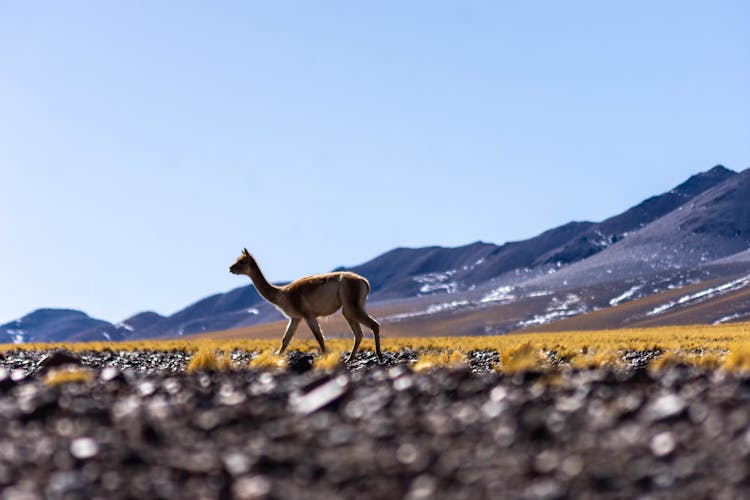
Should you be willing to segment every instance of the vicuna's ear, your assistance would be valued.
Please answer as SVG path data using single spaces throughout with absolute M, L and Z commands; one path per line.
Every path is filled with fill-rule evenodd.
M 249 253 L 246 248 L 243 248 L 243 254 L 247 256 L 249 256 Z

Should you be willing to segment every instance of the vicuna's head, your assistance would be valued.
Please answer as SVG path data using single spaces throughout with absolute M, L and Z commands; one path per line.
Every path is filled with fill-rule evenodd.
M 235 263 L 229 269 L 232 274 L 248 274 L 250 269 L 250 263 L 252 259 L 247 249 L 243 249 L 242 253 L 237 259 Z

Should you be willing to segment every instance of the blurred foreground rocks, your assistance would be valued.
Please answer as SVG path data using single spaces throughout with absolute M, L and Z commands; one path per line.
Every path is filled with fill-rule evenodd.
M 79 353 L 81 364 L 93 372 L 92 382 L 46 386 L 39 370 L 44 353 L 6 352 L 0 362 L 0 497 L 9 499 L 172 498 L 349 498 L 416 499 L 439 498 L 743 498 L 750 489 L 750 378 L 680 366 L 656 374 L 642 369 L 619 372 L 593 370 L 501 375 L 480 368 L 497 362 L 493 352 L 470 358 L 470 368 L 414 373 L 408 363 L 414 353 L 387 353 L 389 364 L 377 367 L 366 352 L 351 368 L 326 372 L 311 369 L 311 358 L 295 353 L 289 370 L 184 374 L 187 353 Z

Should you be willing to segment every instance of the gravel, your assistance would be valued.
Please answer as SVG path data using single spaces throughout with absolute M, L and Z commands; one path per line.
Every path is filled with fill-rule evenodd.
M 366 352 L 349 368 L 326 372 L 295 367 L 305 365 L 304 354 L 293 353 L 289 370 L 183 373 L 189 355 L 180 352 L 88 353 L 77 354 L 94 375 L 92 382 L 46 386 L 39 364 L 47 353 L 12 351 L 0 358 L 0 486 L 2 498 L 321 498 L 595 498 L 746 497 L 750 479 L 750 377 L 678 366 L 656 374 L 639 368 L 615 373 L 606 369 L 501 375 L 488 370 L 497 359 L 488 353 L 469 356 L 471 369 L 441 369 L 416 374 L 408 367 L 414 353 L 386 353 L 388 365 L 376 367 Z

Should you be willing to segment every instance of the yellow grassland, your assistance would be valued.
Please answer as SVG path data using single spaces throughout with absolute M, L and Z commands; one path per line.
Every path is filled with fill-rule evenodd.
M 663 356 L 653 363 L 652 367 L 669 366 L 676 363 L 684 363 L 712 368 L 719 367 L 741 371 L 750 371 L 750 323 L 735 323 L 712 326 L 702 325 L 610 330 L 515 334 L 492 336 L 460 337 L 404 337 L 383 339 L 383 350 L 394 351 L 409 348 L 417 351 L 417 362 L 423 361 L 423 368 L 454 364 L 472 350 L 494 350 L 500 354 L 499 370 L 509 372 L 544 367 L 553 356 L 560 364 L 581 368 L 605 366 L 618 366 L 623 364 L 622 356 L 626 351 L 658 350 Z M 218 363 L 217 369 L 232 367 L 228 356 L 235 350 L 259 353 L 253 367 L 279 366 L 280 360 L 272 354 L 279 346 L 279 339 L 213 339 L 204 337 L 188 339 L 123 342 L 100 342 L 56 344 L 0 344 L 0 352 L 17 349 L 32 350 L 48 350 L 52 348 L 63 348 L 73 351 L 91 351 L 174 350 L 194 353 L 194 358 L 203 357 L 202 361 L 195 361 L 196 369 L 207 368 L 214 369 L 212 363 Z M 351 346 L 351 339 L 329 339 L 327 343 L 332 353 L 347 352 Z M 292 344 L 291 349 L 318 353 L 317 345 L 313 339 L 302 339 Z M 323 362 L 315 363 L 322 368 L 334 366 L 339 359 L 332 355 Z M 366 338 L 360 349 L 374 351 L 373 340 Z

